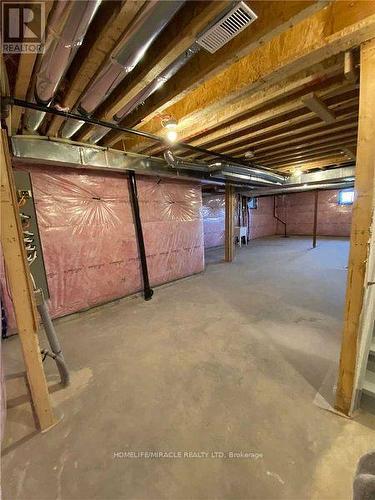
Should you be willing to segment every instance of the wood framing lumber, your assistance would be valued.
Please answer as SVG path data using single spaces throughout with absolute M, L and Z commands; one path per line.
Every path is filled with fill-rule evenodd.
M 235 195 L 233 186 L 226 184 L 225 189 L 225 262 L 232 262 L 234 258 L 234 215 Z
M 336 399 L 336 409 L 349 416 L 353 394 L 359 330 L 364 294 L 364 285 L 372 219 L 374 215 L 375 165 L 375 143 L 374 139 L 375 121 L 375 108 L 373 104 L 375 92 L 375 38 L 361 45 L 360 54 L 360 102 L 355 187 L 355 199 L 353 207 L 349 262 L 343 332 Z
M 252 52 L 206 83 L 203 87 L 191 92 L 176 104 L 167 108 L 166 112 L 176 118 L 179 123 L 178 130 L 181 137 L 185 139 L 203 132 L 201 123 L 204 123 L 205 131 L 217 126 L 222 122 L 232 119 L 239 111 L 235 104 L 236 100 L 247 93 L 254 92 L 271 84 L 282 80 L 330 57 L 355 47 L 374 36 L 375 28 L 375 2 L 353 2 L 342 1 L 336 2 L 288 30 Z M 160 122 L 154 119 L 140 129 L 144 131 L 156 133 L 160 130 Z M 133 151 L 139 151 L 139 143 L 144 141 L 138 140 L 128 144 Z
M 333 123 L 335 120 L 335 115 L 324 103 L 315 93 L 310 93 L 302 98 L 302 102 L 313 112 L 318 116 L 326 123 Z
M 108 2 L 108 10 L 111 9 L 107 22 L 102 21 L 101 31 L 97 35 L 89 50 L 83 61 L 78 62 L 75 74 L 63 99 L 63 107 L 68 107 L 71 111 L 90 83 L 107 59 L 144 4 L 144 0 L 127 0 L 123 2 Z M 64 120 L 62 117 L 54 116 L 49 126 L 47 135 L 52 136 L 56 136 Z
M 9 282 L 20 341 L 26 369 L 27 378 L 30 389 L 32 402 L 40 429 L 44 431 L 54 425 L 56 421 L 52 408 L 46 380 L 42 363 L 38 338 L 38 325 L 34 297 L 31 282 L 29 268 L 26 258 L 19 216 L 8 144 L 7 133 L 2 128 L 1 133 L 1 241 L 4 257 L 7 276 Z
M 255 11 L 259 18 L 246 30 L 239 34 L 216 53 L 212 54 L 202 50 L 189 62 L 168 82 L 156 93 L 147 100 L 144 105 L 123 120 L 121 124 L 128 127 L 132 127 L 142 121 L 144 123 L 157 116 L 167 107 L 179 101 L 191 91 L 195 89 L 224 70 L 231 64 L 246 56 L 257 47 L 263 45 L 271 39 L 324 7 L 329 2 L 323 1 L 255 1 L 251 0 L 246 3 Z M 106 145 L 112 145 L 117 142 L 119 135 L 113 132 L 104 141 Z
M 37 56 L 37 53 L 24 52 L 20 55 L 15 86 L 13 93 L 14 97 L 21 99 L 25 99 L 27 95 L 28 89 L 31 81 L 33 70 Z M 23 110 L 19 107 L 15 107 L 12 109 L 11 122 L 11 129 L 12 135 L 16 134 L 20 124 L 21 117 Z M 44 2 L 45 20 L 45 26 L 47 23 L 48 15 L 53 5 L 53 0 L 48 0 Z M 31 9 L 33 8 L 31 2 L 30 4 Z

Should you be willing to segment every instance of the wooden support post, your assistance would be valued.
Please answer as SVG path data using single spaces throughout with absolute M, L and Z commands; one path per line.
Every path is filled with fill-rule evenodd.
M 225 262 L 232 262 L 234 257 L 234 203 L 235 199 L 233 186 L 227 184 L 225 187 Z
M 360 65 L 360 88 L 359 121 L 355 185 L 355 199 L 353 207 L 348 274 L 343 335 L 342 341 L 336 400 L 336 409 L 349 416 L 353 394 L 359 326 L 364 294 L 364 284 L 369 243 L 371 222 L 373 214 L 374 192 L 375 146 L 374 136 L 375 126 L 375 109 L 374 105 L 375 85 L 375 38 L 361 46 Z
M 18 207 L 10 158 L 7 135 L 5 130 L 1 130 L 1 240 L 7 275 L 10 286 L 15 314 L 26 370 L 33 405 L 39 426 L 42 431 L 46 430 L 55 424 L 56 420 L 52 409 L 47 385 L 41 358 L 38 337 L 38 324 L 30 276 L 23 243 L 22 231 L 18 211 Z
M 314 212 L 313 231 L 313 248 L 316 248 L 317 240 L 317 230 L 318 210 L 318 206 L 319 192 L 317 189 L 314 193 Z

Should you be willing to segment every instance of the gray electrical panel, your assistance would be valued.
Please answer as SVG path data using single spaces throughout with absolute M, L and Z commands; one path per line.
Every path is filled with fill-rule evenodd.
M 40 237 L 31 181 L 30 174 L 22 171 L 14 171 L 16 191 L 23 234 L 23 238 L 28 262 L 29 262 L 30 270 L 37 289 L 42 289 L 45 299 L 49 298 L 49 293 L 47 280 Z

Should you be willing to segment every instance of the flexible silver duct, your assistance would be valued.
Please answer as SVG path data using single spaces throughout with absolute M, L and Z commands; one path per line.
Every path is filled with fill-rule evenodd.
M 181 55 L 170 65 L 162 72 L 159 75 L 155 80 L 148 85 L 124 106 L 113 118 L 113 123 L 119 122 L 129 114 L 140 106 L 144 104 L 145 100 L 147 99 L 184 66 L 200 49 L 199 45 L 195 44 Z M 92 144 L 95 144 L 105 136 L 109 132 L 108 128 L 97 126 L 88 141 Z
M 114 50 L 106 64 L 84 94 L 77 108 L 77 110 L 83 114 L 91 114 L 110 94 L 126 76 L 126 75 L 132 71 L 142 58 L 152 43 L 184 3 L 184 1 L 178 0 L 165 1 L 151 0 L 146 3 L 140 14 Z M 62 129 L 62 136 L 66 138 L 72 137 L 79 129 L 84 124 L 75 120 L 67 120 Z
M 32 94 L 28 97 L 31 101 L 49 105 L 51 102 L 62 79 L 83 40 L 89 26 L 102 0 L 90 0 L 74 1 L 58 0 L 52 14 L 51 20 L 48 24 L 44 53 L 38 59 L 35 82 L 32 88 Z M 25 114 L 25 126 L 30 131 L 37 131 L 46 113 L 34 110 L 27 110 Z

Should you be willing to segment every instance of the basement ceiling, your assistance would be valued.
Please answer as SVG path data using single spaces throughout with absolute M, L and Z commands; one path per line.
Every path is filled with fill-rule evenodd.
M 223 1 L 189 2 L 174 2 L 177 7 L 165 10 L 158 8 L 165 3 L 127 0 L 101 2 L 85 33 L 82 42 L 57 85 L 56 93 L 50 105 L 77 111 L 87 92 L 118 51 L 120 42 L 128 40 L 142 28 L 142 20 L 150 9 L 158 9 L 162 18 L 140 58 L 122 74 L 117 73 L 113 85 L 104 90 L 90 116 L 159 135 L 165 134 L 162 124 L 163 119 L 170 116 L 178 121 L 177 130 L 181 140 L 231 157 L 238 161 L 263 166 L 281 173 L 291 173 L 297 169 L 312 170 L 353 163 L 356 155 L 359 91 L 358 75 L 359 59 L 354 41 L 349 52 L 336 34 L 351 24 L 347 9 L 355 9 L 353 20 L 360 22 L 375 14 L 375 3 L 367 1 L 353 7 L 353 2 L 336 2 L 332 5 L 322 1 L 248 1 L 243 3 L 255 14 L 222 47 L 218 39 L 215 54 L 205 49 L 202 40 L 240 3 Z M 128 151 L 162 157 L 166 147 L 116 131 L 100 130 L 95 126 L 85 124 L 70 137 L 74 140 L 91 142 Z M 14 96 L 22 99 L 33 99 L 32 85 L 40 62 L 35 55 L 23 54 L 18 57 L 5 57 Z M 60 137 L 68 122 L 61 117 L 46 115 L 37 131 L 41 135 Z M 204 154 L 183 150 L 175 146 L 174 152 L 186 160 L 210 160 Z M 24 128 L 24 118 L 16 111 L 12 117 L 12 132 L 30 133 Z M 330 50 L 318 50 L 316 40 L 322 31 L 329 35 Z M 49 3 L 50 17 L 61 4 L 59 0 Z M 296 52 L 286 58 L 290 47 Z M 301 47 L 295 42 L 301 39 Z M 339 41 L 332 42 L 334 35 Z

